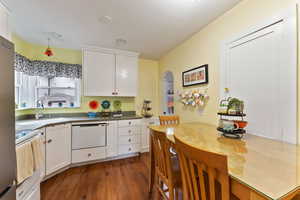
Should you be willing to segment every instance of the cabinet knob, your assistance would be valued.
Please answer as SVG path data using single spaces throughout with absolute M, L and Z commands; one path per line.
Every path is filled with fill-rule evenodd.
M 128 130 L 128 133 L 131 133 L 131 130 Z
M 93 154 L 89 153 L 88 156 L 89 157 Z
M 127 149 L 130 151 L 131 151 L 131 148 Z
M 128 142 L 131 142 L 131 139 L 128 139 Z
M 49 143 L 53 142 L 52 141 L 52 139 L 50 139 L 46 142 Z
M 129 122 L 129 125 L 131 125 L 131 122 Z
M 23 189 L 18 195 L 20 197 L 22 194 L 23 196 L 24 191 Z

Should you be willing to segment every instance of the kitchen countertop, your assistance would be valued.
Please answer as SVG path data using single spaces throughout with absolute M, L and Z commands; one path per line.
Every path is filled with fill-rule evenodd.
M 43 118 L 36 120 L 37 119 L 21 120 L 17 120 L 16 123 L 16 131 L 27 130 L 34 130 L 45 127 L 45 126 L 59 124 L 63 123 L 82 122 L 102 121 L 108 121 L 125 120 L 138 119 L 142 119 L 142 117 L 137 115 L 132 115 L 134 116 L 126 116 L 115 118 L 117 117 L 98 117 L 94 118 L 82 117 L 68 117 L 48 118 Z
M 271 199 L 282 199 L 293 192 L 300 190 L 300 146 L 257 136 L 249 134 L 245 134 L 244 138 L 240 140 L 225 138 L 218 133 L 215 126 L 198 123 L 184 123 L 176 126 L 151 126 L 152 131 L 165 132 L 170 141 L 174 142 L 174 135 L 182 141 L 194 147 L 208 151 L 223 154 L 227 156 L 229 173 L 232 178 L 263 195 Z

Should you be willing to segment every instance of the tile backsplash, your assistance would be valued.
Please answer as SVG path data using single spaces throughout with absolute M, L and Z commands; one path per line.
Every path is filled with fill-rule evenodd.
M 113 105 L 113 101 L 118 100 L 122 102 L 122 106 L 121 107 L 122 111 L 129 111 L 136 110 L 135 99 L 134 97 L 88 97 L 82 96 L 81 98 L 81 102 L 80 107 L 76 108 L 44 108 L 43 113 L 69 113 L 88 112 L 92 111 L 89 107 L 88 103 L 93 100 L 99 101 L 100 105 L 102 101 L 107 100 L 111 102 L 111 106 L 110 107 L 111 111 L 114 111 Z M 28 109 L 24 110 L 17 110 L 16 112 L 16 116 L 36 113 L 36 109 Z M 101 105 L 100 108 L 96 111 L 98 112 L 102 110 Z

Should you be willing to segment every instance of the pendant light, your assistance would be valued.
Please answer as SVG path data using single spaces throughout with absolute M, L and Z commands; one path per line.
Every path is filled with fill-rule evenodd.
M 46 55 L 49 57 L 53 56 L 54 55 L 52 49 L 50 47 L 50 38 L 48 38 L 48 46 L 44 53 Z

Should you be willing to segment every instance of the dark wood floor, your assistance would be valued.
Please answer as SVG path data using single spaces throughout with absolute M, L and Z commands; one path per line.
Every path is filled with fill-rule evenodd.
M 42 200 L 149 200 L 148 194 L 149 158 L 149 154 L 140 154 L 142 156 L 125 159 L 89 165 L 70 169 L 42 183 L 41 188 L 41 192 Z M 157 199 L 157 194 L 153 194 L 153 199 Z

